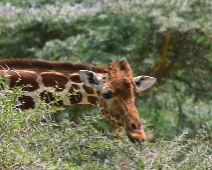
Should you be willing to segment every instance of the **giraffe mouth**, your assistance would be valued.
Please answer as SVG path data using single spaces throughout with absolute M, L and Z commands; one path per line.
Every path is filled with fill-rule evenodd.
M 134 143 L 141 143 L 145 141 L 146 139 L 146 135 L 144 131 L 142 130 L 133 130 L 135 131 L 131 131 L 127 133 L 127 135 L 130 141 Z

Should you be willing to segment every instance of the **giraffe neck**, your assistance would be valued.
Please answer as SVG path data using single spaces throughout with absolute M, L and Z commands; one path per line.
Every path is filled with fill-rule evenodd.
M 16 86 L 31 85 L 23 87 L 23 95 L 18 99 L 22 102 L 21 108 L 24 109 L 33 108 L 40 104 L 40 100 L 44 100 L 47 103 L 53 102 L 57 106 L 65 105 L 82 104 L 87 104 L 98 105 L 100 96 L 99 91 L 92 88 L 86 86 L 82 83 L 78 73 L 58 72 L 49 71 L 43 72 L 36 71 L 16 70 L 7 71 L 5 70 L 0 70 L 0 75 L 5 75 L 9 78 L 6 83 L 7 87 L 4 88 L 11 88 Z M 55 101 L 55 94 L 60 99 Z M 18 81 L 16 80 L 21 79 Z

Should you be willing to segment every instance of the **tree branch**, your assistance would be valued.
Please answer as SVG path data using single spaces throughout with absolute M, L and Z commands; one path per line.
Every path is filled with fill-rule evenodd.
M 169 42 L 170 42 L 171 33 L 171 29 L 169 27 L 166 32 L 166 36 L 162 52 L 161 58 L 159 62 L 158 63 L 155 68 L 154 73 L 157 73 L 162 67 L 164 63 L 166 58 L 167 58 L 168 51 L 170 46 Z

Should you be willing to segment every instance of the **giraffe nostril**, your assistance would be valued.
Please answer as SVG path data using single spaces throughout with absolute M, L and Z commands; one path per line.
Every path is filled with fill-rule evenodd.
M 133 123 L 131 125 L 132 130 L 136 130 L 137 126 Z

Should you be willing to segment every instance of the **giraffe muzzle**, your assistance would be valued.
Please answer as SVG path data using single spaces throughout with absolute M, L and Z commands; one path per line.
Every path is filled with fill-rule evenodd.
M 128 132 L 127 131 L 127 135 L 131 142 L 135 143 L 138 142 L 136 143 L 141 143 L 145 141 L 146 140 L 146 136 L 145 132 L 141 129 L 142 130 L 136 130 Z

